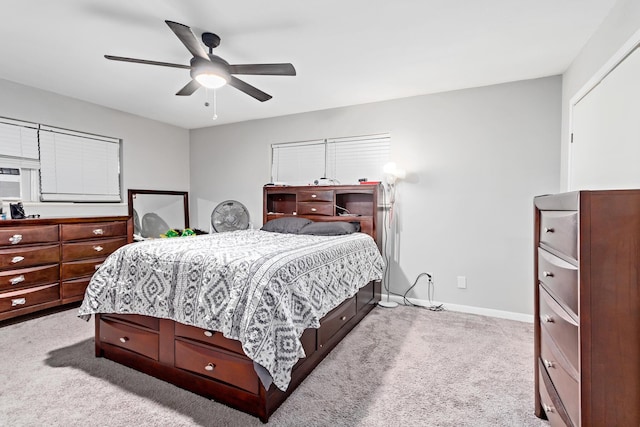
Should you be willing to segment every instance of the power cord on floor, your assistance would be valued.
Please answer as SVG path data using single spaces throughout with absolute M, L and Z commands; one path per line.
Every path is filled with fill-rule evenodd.
M 405 292 L 402 296 L 404 305 L 407 305 L 425 308 L 432 311 L 444 311 L 444 307 L 442 303 L 437 305 L 433 303 L 434 283 L 432 277 L 429 273 L 423 272 L 416 277 L 414 282 Z M 429 305 L 425 306 L 413 303 L 407 298 L 407 294 L 415 287 L 420 279 L 426 276 L 428 279 L 428 297 Z

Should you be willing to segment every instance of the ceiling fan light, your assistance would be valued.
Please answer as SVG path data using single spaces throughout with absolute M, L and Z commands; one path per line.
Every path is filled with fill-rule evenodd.
M 228 83 L 228 79 L 223 76 L 213 73 L 202 73 L 195 76 L 195 80 L 201 85 L 207 88 L 212 89 L 217 89 L 223 86 Z

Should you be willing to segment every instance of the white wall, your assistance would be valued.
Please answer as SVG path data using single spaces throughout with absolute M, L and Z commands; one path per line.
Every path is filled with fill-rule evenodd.
M 561 78 L 552 77 L 362 105 L 200 129 L 191 131 L 191 205 L 193 225 L 208 230 L 209 216 L 216 204 L 227 199 L 236 199 L 248 206 L 254 226 L 262 224 L 262 187 L 270 178 L 270 143 L 391 132 L 392 158 L 410 174 L 399 186 L 397 213 L 399 234 L 398 263 L 392 262 L 392 291 L 403 292 L 421 272 L 433 273 L 435 281 L 435 299 L 446 303 L 528 314 L 533 312 L 533 200 L 534 195 L 559 191 L 560 174 Z M 412 297 L 427 299 L 427 283 L 420 283 Z M 467 276 L 467 290 L 456 289 L 457 275 Z
M 189 132 L 184 129 L 64 96 L 0 79 L 0 116 L 80 131 L 120 138 L 123 140 L 123 204 L 61 204 L 53 203 L 25 204 L 26 214 L 40 214 L 46 217 L 57 216 L 127 215 L 127 188 L 189 191 Z
M 640 29 L 640 2 L 636 0 L 619 0 L 599 28 L 572 63 L 563 76 L 562 121 L 561 176 L 561 188 L 564 190 L 568 188 L 568 168 L 569 146 L 569 120 L 570 102 L 572 98 L 624 44 L 635 33 Z

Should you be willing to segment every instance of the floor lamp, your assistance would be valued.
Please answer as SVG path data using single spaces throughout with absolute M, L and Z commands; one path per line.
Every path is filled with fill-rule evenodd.
M 388 225 L 389 233 L 385 236 L 385 240 L 383 244 L 385 258 L 387 255 L 386 244 L 387 244 L 390 232 L 395 237 L 395 225 L 394 208 L 397 180 L 400 179 L 404 179 L 407 173 L 402 169 L 398 168 L 396 164 L 392 162 L 385 165 L 383 169 L 386 183 L 384 191 L 389 193 L 389 202 Z M 386 282 L 386 287 L 387 293 L 386 298 L 378 302 L 379 306 L 387 308 L 394 308 L 398 306 L 398 303 L 390 300 L 390 284 L 388 279 L 390 276 L 389 272 L 391 267 L 389 262 L 387 262 L 384 279 Z M 386 223 L 383 227 L 387 227 Z

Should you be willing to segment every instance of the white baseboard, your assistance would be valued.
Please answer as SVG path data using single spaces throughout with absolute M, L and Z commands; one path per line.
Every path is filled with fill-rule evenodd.
M 533 315 L 526 314 L 478 307 L 455 304 L 445 303 L 433 301 L 431 304 L 426 300 L 413 298 L 409 298 L 410 302 L 419 306 L 427 307 L 431 305 L 438 305 L 442 304 L 445 310 L 459 312 L 481 315 L 530 323 L 533 323 Z M 404 305 L 403 297 L 399 296 L 391 295 L 389 299 L 399 304 Z M 382 295 L 383 300 L 386 300 L 387 294 Z

